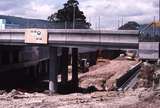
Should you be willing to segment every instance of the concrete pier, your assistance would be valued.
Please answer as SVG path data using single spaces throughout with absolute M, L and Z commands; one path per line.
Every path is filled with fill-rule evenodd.
M 0 52 L 0 65 L 2 65 L 2 54 Z
M 78 48 L 72 48 L 72 81 L 75 87 L 78 88 L 78 81 L 79 83 L 78 78 Z
M 57 77 L 57 48 L 55 47 L 50 47 L 49 52 L 50 59 L 49 57 L 50 61 L 49 59 L 49 88 L 50 94 L 57 92 L 57 82 L 58 84 Z
M 43 61 L 42 64 L 42 74 L 45 75 L 46 75 L 48 66 L 47 61 Z
M 68 79 L 68 62 L 69 52 L 69 48 L 62 48 L 62 63 L 61 61 L 62 65 L 62 69 L 61 76 L 61 80 L 63 84 L 67 83 Z

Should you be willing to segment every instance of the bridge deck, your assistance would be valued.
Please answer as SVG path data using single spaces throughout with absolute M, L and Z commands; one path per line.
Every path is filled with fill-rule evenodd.
M 100 47 L 98 46 L 113 48 L 132 48 L 137 49 L 138 47 L 138 45 L 139 31 L 133 30 L 100 30 L 82 29 L 48 29 L 48 45 L 56 45 L 61 46 L 59 45 L 70 46 L 94 46 Z M 6 30 L 0 30 L 0 45 L 27 45 L 24 43 L 25 35 L 25 29 L 8 29 Z

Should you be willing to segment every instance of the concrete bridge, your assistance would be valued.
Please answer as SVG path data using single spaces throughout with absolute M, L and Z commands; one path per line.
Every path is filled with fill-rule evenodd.
M 70 29 L 49 29 L 48 32 L 48 45 L 51 46 L 55 46 L 76 47 L 80 46 L 95 47 L 115 48 L 124 48 L 128 49 L 129 48 L 134 49 L 138 49 L 139 33 L 139 31 L 132 30 L 128 31 L 121 30 L 117 31 L 109 30 L 95 30 L 81 29 L 83 30 L 75 29 L 76 30 Z M 28 45 L 24 43 L 25 39 L 25 29 L 9 29 L 5 30 L 0 30 L 0 45 Z
M 100 48 L 105 47 L 103 48 L 133 49 L 139 49 L 139 39 L 140 33 L 139 31 L 129 30 L 130 31 L 120 30 L 116 31 L 110 30 L 92 30 L 84 29 L 86 30 L 70 29 L 58 29 L 60 30 L 54 29 L 49 29 L 47 30 L 48 36 L 47 43 L 43 46 L 48 46 L 49 48 L 49 90 L 54 93 L 57 89 L 57 69 L 58 65 L 57 60 L 57 49 L 58 47 L 62 47 L 62 55 L 63 61 L 62 68 L 61 79 L 64 84 L 68 81 L 68 62 L 69 48 L 72 48 L 72 81 L 74 82 L 75 86 L 78 86 L 78 48 L 76 47 L 87 47 Z M 9 29 L 7 30 L 0 30 L 0 45 L 5 45 L 28 46 L 26 45 L 33 46 L 31 45 L 36 46 L 43 45 L 43 44 L 32 43 L 32 44 L 25 43 L 25 31 L 27 30 L 21 29 Z

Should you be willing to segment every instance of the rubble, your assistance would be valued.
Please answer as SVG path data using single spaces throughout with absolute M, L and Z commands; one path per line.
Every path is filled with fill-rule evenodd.
M 144 62 L 142 66 L 140 71 L 141 71 L 139 76 L 139 80 L 136 86 L 136 88 L 141 88 L 142 87 L 149 88 L 153 86 L 154 74 L 155 70 L 154 65 L 152 65 L 146 62 Z

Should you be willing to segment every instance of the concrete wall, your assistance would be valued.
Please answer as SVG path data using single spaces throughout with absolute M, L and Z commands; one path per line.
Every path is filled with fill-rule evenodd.
M 139 45 L 139 57 L 142 59 L 148 59 L 155 60 L 159 59 L 160 55 L 159 54 L 160 50 L 159 52 L 160 48 L 159 42 L 140 42 Z

